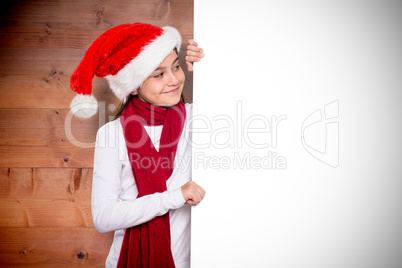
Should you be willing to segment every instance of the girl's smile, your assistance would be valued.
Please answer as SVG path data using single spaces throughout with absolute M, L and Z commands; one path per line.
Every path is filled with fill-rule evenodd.
M 179 87 L 178 87 L 174 89 L 166 92 L 163 93 L 165 94 L 177 94 L 179 91 Z

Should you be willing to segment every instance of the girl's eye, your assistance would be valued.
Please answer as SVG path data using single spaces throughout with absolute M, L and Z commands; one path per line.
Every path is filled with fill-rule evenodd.
M 162 73 L 157 74 L 153 77 L 155 78 L 158 78 L 163 76 L 163 71 Z
M 176 70 L 180 69 L 180 65 L 176 65 L 174 68 L 174 70 Z

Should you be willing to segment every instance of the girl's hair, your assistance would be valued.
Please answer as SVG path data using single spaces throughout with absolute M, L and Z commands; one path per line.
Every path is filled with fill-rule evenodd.
M 123 111 L 127 105 L 135 95 L 130 95 L 126 102 L 124 103 L 125 102 L 120 102 L 119 106 L 118 107 L 113 116 L 113 120 L 114 120 L 120 117 Z
M 121 115 L 123 111 L 126 107 L 133 97 L 137 97 L 139 96 L 135 95 L 130 94 L 130 95 L 127 100 L 127 101 L 123 103 L 123 102 L 120 103 L 117 110 L 115 111 L 113 120 L 119 118 Z M 180 98 L 180 99 L 183 103 L 185 102 L 183 94 L 183 92 L 182 91 Z M 177 55 L 179 55 L 177 50 L 175 47 L 174 50 L 175 51 Z

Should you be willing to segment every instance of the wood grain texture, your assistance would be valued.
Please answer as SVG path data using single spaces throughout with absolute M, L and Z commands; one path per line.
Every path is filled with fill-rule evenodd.
M 187 80 L 184 87 L 184 94 L 186 101 L 192 102 L 192 73 L 186 71 L 184 60 L 187 40 L 193 37 L 193 1 L 112 1 L 51 1 L 39 0 L 37 1 L 19 1 L 14 4 L 9 4 L 0 22 L 0 63 L 0 108 L 68 108 L 71 100 L 76 95 L 70 90 L 69 81 L 72 73 L 93 41 L 106 30 L 123 23 L 142 22 L 150 23 L 161 26 L 170 25 L 176 27 L 182 35 L 183 40 L 182 47 L 179 57 L 186 74 Z M 105 101 L 107 105 L 118 103 L 117 99 L 111 93 L 105 80 L 100 78 L 94 86 L 94 96 L 101 101 Z
M 92 167 L 93 163 L 93 150 L 97 129 L 106 122 L 108 116 L 104 115 L 99 118 L 99 114 L 89 119 L 80 119 L 72 116 L 68 109 L 0 109 L 0 116 L 2 119 L 0 122 L 0 167 Z
M 90 199 L 92 182 L 92 169 L 72 168 L 0 168 L 0 199 L 41 199 L 64 200 L 74 201 L 72 199 L 81 200 L 89 203 Z
M 93 157 L 93 145 L 97 129 L 110 120 L 115 108 L 119 102 L 110 90 L 105 79 L 95 77 L 93 81 L 93 93 L 100 105 L 98 114 L 90 119 L 70 118 L 69 109 L 70 103 L 75 94 L 70 88 L 69 82 L 71 75 L 94 40 L 105 31 L 115 26 L 126 23 L 143 22 L 161 26 L 170 25 L 177 28 L 182 35 L 183 41 L 179 57 L 186 75 L 184 95 L 187 102 L 192 102 L 192 73 L 187 72 L 184 62 L 187 40 L 193 37 L 193 0 L 85 0 L 18 0 L 4 2 L 0 11 L 0 195 L 0 267 L 104 267 L 105 260 L 112 242 L 112 233 L 100 234 L 94 229 L 90 209 Z
M 46 169 L 24 168 L 0 168 L 0 216 L 0 227 L 94 227 L 91 216 L 90 203 L 92 179 L 92 169 Z
M 192 38 L 193 16 L 192 8 L 194 3 L 187 1 L 126 1 L 122 0 L 118 1 L 48 1 L 40 0 L 38 1 L 19 1 L 18 5 L 10 7 L 2 24 L 3 41 L 0 48 L 12 48 L 19 47 L 23 49 L 87 49 L 92 42 L 104 31 L 120 24 L 136 22 L 143 22 L 163 26 L 167 24 L 178 28 L 184 39 Z
M 2 216 L 0 220 L 0 227 L 94 227 L 91 217 L 90 202 L 80 202 L 72 200 L 73 201 L 46 199 L 36 200 L 26 199 L 10 200 L 2 199 L 0 202 L 0 212 Z
M 0 267 L 83 267 L 103 267 L 112 241 L 112 233 L 101 234 L 93 228 L 0 228 Z

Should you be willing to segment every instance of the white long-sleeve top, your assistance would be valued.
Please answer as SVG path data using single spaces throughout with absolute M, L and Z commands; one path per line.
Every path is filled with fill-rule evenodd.
M 190 215 L 191 207 L 186 204 L 181 192 L 181 186 L 191 180 L 191 134 L 188 127 L 188 121 L 192 113 L 192 105 L 186 103 L 186 120 L 183 132 L 177 147 L 173 173 L 167 181 L 167 191 L 137 198 L 138 192 L 128 156 L 122 127 L 119 119 L 110 122 L 101 127 L 97 133 L 94 161 L 94 166 L 92 190 L 92 215 L 95 227 L 100 232 L 115 231 L 113 243 L 106 261 L 106 267 L 116 267 L 118 260 L 126 228 L 141 224 L 168 212 L 170 217 L 171 245 L 172 254 L 177 268 L 181 267 L 186 268 L 190 267 Z M 159 150 L 159 143 L 163 126 L 145 126 L 146 130 L 156 149 Z

